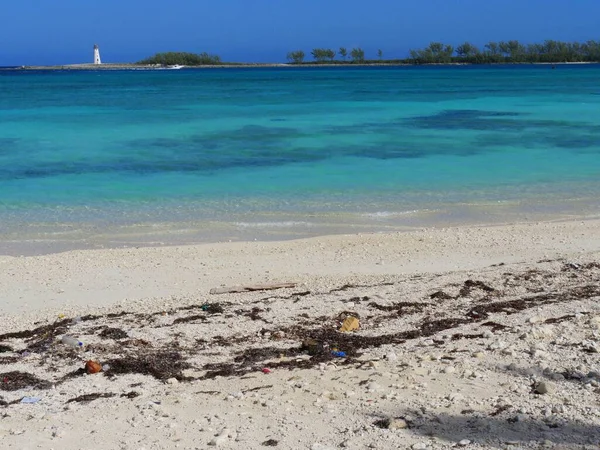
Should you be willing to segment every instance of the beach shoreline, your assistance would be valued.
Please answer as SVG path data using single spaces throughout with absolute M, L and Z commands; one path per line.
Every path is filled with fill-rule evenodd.
M 313 279 L 325 276 L 342 277 L 376 276 L 394 273 L 440 272 L 455 270 L 481 269 L 492 264 L 560 257 L 564 255 L 600 251 L 600 219 L 595 217 L 548 221 L 443 227 L 425 227 L 392 232 L 321 235 L 298 239 L 197 243 L 181 245 L 134 245 L 49 251 L 27 256 L 0 254 L 3 269 L 0 278 L 7 301 L 2 306 L 4 314 L 32 312 L 50 306 L 55 313 L 58 309 L 106 307 L 118 304 L 126 297 L 136 299 L 174 294 L 189 294 L 220 285 L 278 281 L 288 278 Z M 169 288 L 173 276 L 179 279 L 173 292 Z M 177 266 L 179 258 L 188 262 L 185 268 Z M 50 298 L 39 301 L 49 294 Z

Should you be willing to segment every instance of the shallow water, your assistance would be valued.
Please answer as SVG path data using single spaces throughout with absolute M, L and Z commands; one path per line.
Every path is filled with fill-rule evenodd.
M 91 72 L 0 72 L 0 230 L 4 244 L 30 239 L 40 241 L 119 242 L 155 242 L 297 237 L 329 232 L 375 231 L 428 225 L 534 219 L 597 214 L 600 185 L 600 65 L 577 66 L 529 66 L 378 68 L 293 68 Z

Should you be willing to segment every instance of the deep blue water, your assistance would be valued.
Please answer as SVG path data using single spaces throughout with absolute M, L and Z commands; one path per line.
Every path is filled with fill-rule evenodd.
M 393 217 L 400 224 L 409 215 L 424 211 L 465 211 L 464 207 L 487 208 L 510 205 L 522 214 L 541 208 L 544 212 L 595 213 L 600 189 L 600 65 L 558 66 L 554 70 L 549 66 L 495 66 L 380 68 L 315 68 L 223 69 L 167 71 L 47 72 L 0 71 L 0 227 L 12 232 L 25 224 L 31 229 L 94 226 L 131 226 L 145 224 L 228 222 L 309 223 L 335 217 L 338 222 Z

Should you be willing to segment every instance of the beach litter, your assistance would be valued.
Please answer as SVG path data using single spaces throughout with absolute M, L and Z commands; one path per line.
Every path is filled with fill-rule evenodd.
M 267 374 L 269 374 L 273 372 L 268 368 L 263 368 L 262 371 L 262 373 Z
M 358 318 L 352 316 L 348 316 L 344 321 L 341 327 L 340 331 L 343 332 L 348 332 L 356 330 L 358 330 L 360 326 L 360 323 Z
M 85 369 L 88 374 L 95 374 L 100 372 L 104 369 L 103 368 L 99 363 L 91 360 L 88 360 L 85 365 Z
M 37 397 L 23 397 L 20 401 L 20 403 L 25 404 L 33 404 L 37 403 L 41 401 L 41 398 Z
M 77 339 L 73 337 L 68 335 L 64 335 L 61 339 L 61 342 L 66 345 L 76 348 L 79 348 L 83 347 L 83 343 Z
M 207 312 L 210 314 L 214 314 L 223 313 L 224 309 L 220 304 L 216 303 L 204 303 L 200 308 L 202 311 Z

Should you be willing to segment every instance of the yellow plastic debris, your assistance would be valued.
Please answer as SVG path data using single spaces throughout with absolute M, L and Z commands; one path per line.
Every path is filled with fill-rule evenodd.
M 348 332 L 356 330 L 358 330 L 360 325 L 359 324 L 359 319 L 355 317 L 349 316 L 344 321 L 340 330 L 342 332 Z

